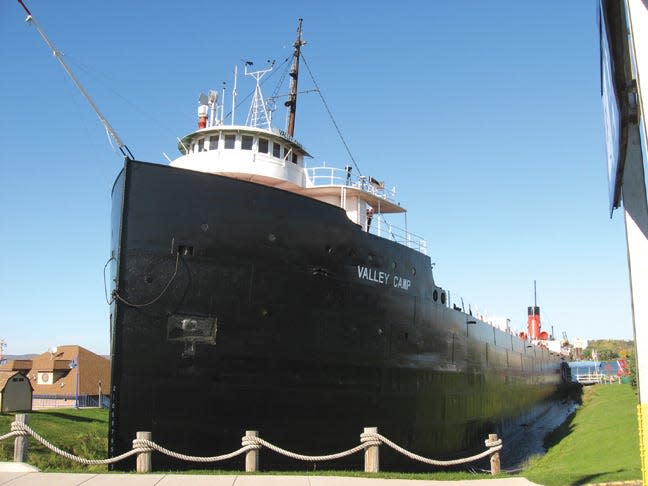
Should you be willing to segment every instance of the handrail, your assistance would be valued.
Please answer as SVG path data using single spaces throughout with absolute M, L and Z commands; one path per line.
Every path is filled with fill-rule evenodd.
M 396 189 L 389 190 L 384 188 L 384 184 L 370 177 L 362 176 L 355 176 L 352 172 L 335 167 L 320 166 L 316 167 L 306 168 L 307 181 L 312 187 L 325 186 L 351 187 L 361 190 L 378 198 L 395 204 Z M 406 229 L 396 226 L 386 220 L 382 214 L 375 217 L 375 223 L 369 226 L 368 233 L 391 240 L 427 255 L 427 241 L 422 237 L 410 232 Z
M 394 225 L 383 218 L 380 221 L 370 227 L 369 232 L 374 235 L 389 239 L 396 242 L 427 255 L 427 242 L 424 238 L 405 229 Z
M 384 188 L 384 184 L 377 181 L 371 177 L 363 176 L 357 176 L 346 170 L 335 167 L 320 166 L 320 167 L 305 168 L 308 179 L 313 186 L 322 186 L 326 185 L 354 187 L 380 198 L 390 202 L 395 203 L 396 192 L 395 188 L 390 190 Z

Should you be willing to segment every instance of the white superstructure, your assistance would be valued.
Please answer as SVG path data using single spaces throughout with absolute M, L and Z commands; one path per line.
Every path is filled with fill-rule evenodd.
M 217 95 L 212 91 L 209 96 L 201 95 L 198 110 L 198 129 L 182 138 L 178 146 L 182 155 L 171 162 L 171 166 L 180 168 L 221 175 L 265 185 L 292 192 L 343 208 L 350 220 L 369 232 L 392 239 L 426 254 L 426 243 L 423 239 L 392 225 L 385 220 L 382 215 L 407 212 L 395 200 L 395 190 L 387 191 L 383 183 L 371 177 L 357 176 L 348 165 L 345 169 L 330 167 L 306 167 L 305 159 L 311 157 L 302 145 L 286 132 L 270 127 L 271 113 L 267 108 L 261 92 L 260 79 L 268 70 L 246 73 L 257 80 L 252 104 L 245 125 L 223 124 L 224 106 L 218 104 Z

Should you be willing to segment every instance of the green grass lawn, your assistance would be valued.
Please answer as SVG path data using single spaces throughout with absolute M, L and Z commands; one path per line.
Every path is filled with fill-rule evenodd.
M 562 426 L 547 437 L 548 454 L 529 460 L 529 467 L 521 474 L 533 482 L 544 485 L 578 485 L 588 483 L 636 480 L 641 479 L 635 393 L 629 385 L 599 385 L 586 388 L 582 407 Z M 108 414 L 106 410 L 92 409 L 60 409 L 30 413 L 30 426 L 38 433 L 58 447 L 83 457 L 102 459 L 107 457 Z M 28 462 L 44 471 L 79 471 L 106 472 L 107 466 L 83 466 L 50 452 L 34 440 L 30 438 Z M 493 476 L 466 472 L 437 472 L 426 474 L 380 473 L 376 477 L 410 479 L 451 480 L 488 478 Z M 358 471 L 302 471 L 291 474 L 369 476 L 362 471 L 362 455 L 358 454 Z M 13 440 L 0 441 L 0 461 L 11 461 L 13 457 Z M 0 413 L 0 435 L 9 431 L 13 415 Z M 194 470 L 182 472 L 198 474 L 232 474 L 232 471 Z
M 562 426 L 547 437 L 546 444 L 548 451 L 545 455 L 532 461 L 530 466 L 522 475 L 530 480 L 543 485 L 576 485 L 641 479 L 638 426 L 636 410 L 637 397 L 630 385 L 597 385 L 585 388 L 582 407 Z
M 94 459 L 107 459 L 108 441 L 108 411 L 100 409 L 53 409 L 55 410 L 35 411 L 30 413 L 29 426 L 36 432 L 54 445 L 68 452 L 82 457 Z M 29 438 L 28 462 L 44 471 L 76 471 L 103 472 L 107 471 L 107 466 L 84 466 L 53 453 L 32 438 Z M 13 438 L 0 442 L 0 461 L 13 461 Z M 12 414 L 0 414 L 0 436 L 10 431 L 10 425 L 14 418 Z

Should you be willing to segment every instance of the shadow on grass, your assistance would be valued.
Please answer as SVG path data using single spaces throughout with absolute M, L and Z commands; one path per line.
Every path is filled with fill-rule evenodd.
M 562 424 L 555 429 L 548 433 L 545 437 L 543 441 L 543 446 L 547 450 L 561 442 L 561 440 L 568 436 L 573 430 L 573 427 L 572 423 L 577 412 L 573 411 Z
M 596 482 L 595 479 L 599 478 L 608 474 L 620 473 L 625 471 L 623 469 L 619 469 L 615 471 L 608 471 L 595 474 L 586 475 L 575 481 L 570 484 L 575 486 L 579 486 Z
M 65 420 L 73 422 L 88 423 L 107 423 L 107 418 L 88 417 L 80 416 L 73 414 L 62 412 L 55 412 L 49 411 L 45 412 L 35 411 L 31 414 L 36 415 L 43 417 L 56 417 Z
M 572 423 L 576 414 L 576 410 L 574 410 L 561 425 L 554 429 L 545 436 L 543 440 L 543 446 L 547 450 L 558 443 L 573 431 Z M 561 391 L 562 399 L 571 401 L 581 406 L 583 402 L 583 386 L 577 383 L 570 383 L 565 385 Z

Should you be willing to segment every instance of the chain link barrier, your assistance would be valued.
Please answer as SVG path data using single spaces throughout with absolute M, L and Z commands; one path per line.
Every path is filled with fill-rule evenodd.
M 67 452 L 55 446 L 38 434 L 26 424 L 15 421 L 11 425 L 11 431 L 4 435 L 0 436 L 0 442 L 13 437 L 30 436 L 54 453 L 71 460 L 86 465 L 104 465 L 116 463 L 137 454 L 155 451 L 173 458 L 186 461 L 203 463 L 216 462 L 231 459 L 252 450 L 258 450 L 264 447 L 284 456 L 297 460 L 314 462 L 335 460 L 349 456 L 373 446 L 386 445 L 411 459 L 431 465 L 438 466 L 454 466 L 476 461 L 491 455 L 501 450 L 503 446 L 501 439 L 493 440 L 485 440 L 486 450 L 470 457 L 452 460 L 438 460 L 424 457 L 407 450 L 376 432 L 364 432 L 360 434 L 360 444 L 350 449 L 333 454 L 323 455 L 306 455 L 292 452 L 277 446 L 259 437 L 253 436 L 244 436 L 241 441 L 242 447 L 230 453 L 216 456 L 195 456 L 178 453 L 165 448 L 150 440 L 137 438 L 132 441 L 133 449 L 122 454 L 108 459 L 87 459 Z

